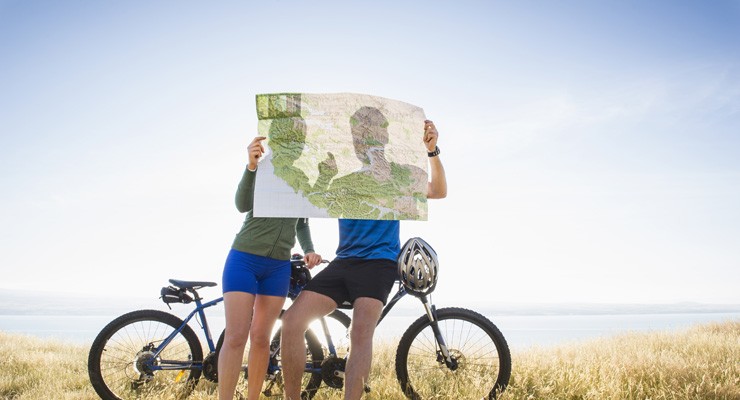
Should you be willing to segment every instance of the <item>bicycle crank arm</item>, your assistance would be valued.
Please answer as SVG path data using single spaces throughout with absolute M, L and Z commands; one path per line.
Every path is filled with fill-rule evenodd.
M 345 375 L 344 371 L 339 371 L 337 370 L 333 372 L 334 376 L 338 378 L 343 379 L 345 378 Z M 365 383 L 363 389 L 365 393 L 370 393 L 371 391 L 371 389 L 369 385 Z

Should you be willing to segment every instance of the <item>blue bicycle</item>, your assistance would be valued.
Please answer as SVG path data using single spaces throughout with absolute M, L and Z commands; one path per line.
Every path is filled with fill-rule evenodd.
M 92 344 L 88 361 L 88 371 L 92 385 L 100 397 L 106 400 L 156 398 L 184 398 L 192 391 L 202 375 L 211 382 L 217 382 L 217 359 L 224 335 L 214 344 L 204 310 L 221 302 L 222 298 L 204 303 L 196 290 L 217 285 L 212 282 L 198 282 L 171 280 L 172 285 L 161 289 L 162 299 L 166 304 L 195 302 L 195 309 L 183 320 L 171 314 L 156 310 L 135 311 L 116 318 L 103 329 Z M 494 399 L 507 386 L 511 371 L 511 356 L 506 341 L 496 326 L 484 316 L 471 310 L 455 307 L 436 309 L 427 295 L 418 296 L 426 312 L 408 327 L 399 342 L 396 353 L 396 374 L 403 393 L 412 400 L 435 398 L 464 398 L 474 393 L 474 398 Z M 305 336 L 307 360 L 302 386 L 302 399 L 311 399 L 322 384 L 334 388 L 343 388 L 344 369 L 349 348 L 348 330 L 351 319 L 339 309 L 312 324 Z M 270 347 L 270 359 L 262 392 L 267 397 L 284 398 L 280 357 L 280 328 L 278 323 Z M 289 298 L 294 299 L 312 276 L 301 259 L 294 259 Z M 397 290 L 384 308 L 379 323 L 383 320 L 397 302 L 409 293 L 400 281 Z M 188 324 L 196 316 L 206 337 L 208 353 L 205 357 L 198 337 Z M 239 391 L 244 391 L 248 369 L 246 362 L 243 366 L 244 378 Z
M 222 297 L 205 303 L 197 290 L 218 285 L 214 282 L 170 280 L 171 285 L 161 289 L 161 298 L 166 304 L 181 303 L 186 304 L 195 303 L 195 308 L 184 320 L 172 314 L 157 310 L 137 310 L 118 317 L 105 326 L 92 343 L 88 358 L 88 374 L 93 387 L 101 398 L 107 400 L 154 398 L 184 398 L 191 392 L 201 377 L 213 382 L 218 380 L 217 370 L 218 356 L 224 336 L 223 331 L 218 341 L 214 342 L 208 323 L 205 310 L 222 302 Z M 306 333 L 307 353 L 306 373 L 303 382 L 303 398 L 312 398 L 322 381 L 320 370 L 325 354 L 346 354 L 349 350 L 347 331 L 351 320 L 347 315 L 338 310 L 315 322 Z M 282 380 L 279 361 L 280 329 L 278 324 L 271 343 L 271 355 L 263 393 L 269 397 L 282 397 Z M 301 258 L 291 260 L 292 270 L 289 298 L 294 299 L 310 279 L 310 274 Z M 199 323 L 205 336 L 208 353 L 205 357 L 199 338 L 188 323 L 195 318 Z M 248 371 L 245 361 L 243 368 L 245 378 Z M 314 332 L 317 328 L 321 330 L 321 336 Z

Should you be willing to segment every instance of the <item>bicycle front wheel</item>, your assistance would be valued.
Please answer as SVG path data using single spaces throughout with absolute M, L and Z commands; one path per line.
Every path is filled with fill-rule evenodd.
M 439 329 L 452 360 L 450 364 L 446 363 L 430 322 L 426 315 L 419 318 L 405 332 L 399 344 L 396 355 L 396 371 L 398 380 L 405 395 L 412 400 L 437 398 L 478 399 L 482 398 L 495 399 L 497 394 L 503 391 L 508 383 L 511 371 L 511 360 L 509 348 L 503 336 L 496 326 L 481 314 L 463 308 L 444 308 L 436 311 Z
M 184 322 L 173 315 L 157 310 L 139 310 L 122 315 L 111 322 L 98 334 L 91 347 L 88 359 L 88 372 L 93 388 L 103 400 L 122 400 L 144 398 L 153 396 L 158 399 L 183 398 L 190 393 L 200 377 L 203 357 L 199 338 L 187 324 L 179 332 L 175 332 Z M 163 348 L 164 341 L 172 335 L 171 341 Z

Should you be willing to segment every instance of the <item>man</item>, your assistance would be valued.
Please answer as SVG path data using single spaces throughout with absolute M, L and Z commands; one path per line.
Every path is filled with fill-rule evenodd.
M 397 277 L 396 261 L 400 248 L 399 220 L 353 220 L 339 219 L 340 235 L 336 258 L 310 282 L 283 316 L 281 351 L 286 398 L 292 400 L 300 400 L 301 379 L 305 365 L 305 351 L 304 334 L 310 322 L 331 312 L 346 301 L 353 305 L 352 323 L 350 329 L 350 353 L 345 370 L 345 399 L 360 399 L 371 368 L 373 336 L 375 328 L 383 307 Z M 437 145 L 438 133 L 432 121 L 426 120 L 424 127 L 424 141 L 429 156 L 431 181 L 427 183 L 427 199 L 446 198 L 447 184 Z
M 357 219 L 388 220 L 417 219 L 420 215 L 420 205 L 424 208 L 423 212 L 426 216 L 427 173 L 423 169 L 413 165 L 396 163 L 387 159 L 385 147 L 389 142 L 388 120 L 378 108 L 365 106 L 356 111 L 350 118 L 350 124 L 355 154 L 362 165 L 358 170 L 332 180 L 330 186 L 327 179 L 318 179 L 314 189 L 314 194 L 309 197 L 312 203 L 328 211 L 330 216 L 342 218 L 349 214 Z M 323 181 L 324 188 L 318 183 Z M 328 172 L 324 172 L 324 176 L 329 176 Z

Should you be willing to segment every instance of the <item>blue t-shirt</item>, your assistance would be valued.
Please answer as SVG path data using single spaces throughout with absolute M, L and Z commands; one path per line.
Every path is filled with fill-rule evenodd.
M 389 259 L 396 262 L 400 249 L 400 222 L 397 220 L 369 220 L 339 219 L 339 244 L 336 254 L 337 258 Z

